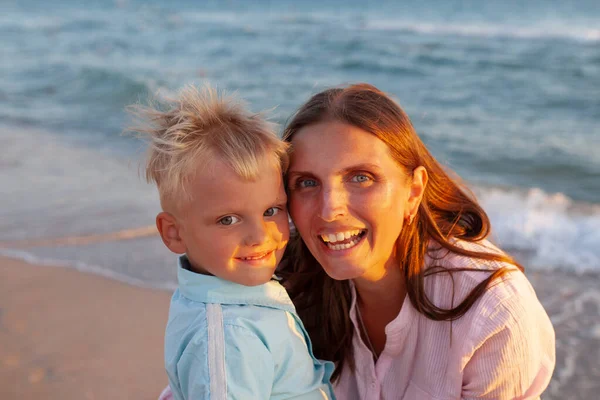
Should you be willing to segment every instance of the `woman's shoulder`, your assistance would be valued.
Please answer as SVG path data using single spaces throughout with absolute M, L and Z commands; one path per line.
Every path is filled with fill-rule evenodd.
M 514 267 L 513 265 L 505 262 L 493 260 L 488 260 L 475 257 L 472 257 L 454 252 L 442 246 L 438 243 L 432 240 L 429 244 L 425 262 L 425 268 L 429 269 L 435 266 L 441 266 L 448 269 L 455 269 L 468 268 L 474 272 L 482 270 L 498 269 L 502 267 L 510 266 Z M 450 239 L 450 243 L 457 248 L 467 251 L 499 255 L 506 255 L 501 249 L 485 239 L 477 242 L 473 242 L 457 239 Z
M 552 348 L 554 341 L 554 331 L 550 320 L 525 274 L 515 266 L 509 263 L 492 260 L 482 260 L 461 255 L 440 253 L 433 255 L 433 261 L 429 268 L 439 265 L 454 273 L 449 274 L 444 272 L 430 275 L 425 278 L 425 291 L 436 306 L 446 309 L 455 308 L 472 293 L 473 289 L 494 271 L 503 267 L 510 269 L 507 273 L 493 280 L 477 299 L 464 315 L 452 322 L 455 334 L 461 338 L 464 349 L 475 349 L 490 338 L 498 334 L 512 340 L 519 341 L 536 340 L 542 342 L 546 349 Z M 454 244 L 472 251 L 501 251 L 489 242 L 476 243 L 459 242 Z M 471 268 L 462 272 L 461 268 Z
M 524 273 L 513 264 L 503 261 L 482 259 L 451 252 L 434 244 L 430 246 L 430 250 L 426 262 L 426 269 L 432 272 L 437 268 L 442 272 L 426 274 L 425 283 L 425 291 L 432 297 L 436 305 L 443 308 L 455 307 L 471 293 L 473 289 L 495 271 L 502 268 L 507 268 L 508 272 L 491 282 L 473 307 L 483 313 L 488 307 L 496 312 L 504 308 L 516 309 L 526 306 L 531 303 L 539 303 L 534 290 Z M 451 243 L 464 250 L 502 255 L 503 253 L 500 249 L 488 241 L 470 242 L 459 240 L 455 240 Z

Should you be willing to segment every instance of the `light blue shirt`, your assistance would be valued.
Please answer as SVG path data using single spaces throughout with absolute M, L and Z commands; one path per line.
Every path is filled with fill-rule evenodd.
M 256 286 L 244 286 L 215 277 L 194 273 L 187 269 L 189 262 L 184 255 L 179 259 L 178 272 L 179 287 L 172 296 L 165 338 L 165 364 L 174 398 L 178 400 L 273 399 L 334 399 L 333 391 L 329 380 L 334 368 L 333 363 L 316 360 L 313 354 L 310 340 L 285 289 L 275 280 Z

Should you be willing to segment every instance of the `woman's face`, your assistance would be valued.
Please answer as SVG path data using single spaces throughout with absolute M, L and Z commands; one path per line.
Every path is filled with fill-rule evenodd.
M 336 121 L 328 121 L 304 127 L 295 134 L 292 141 L 293 150 L 288 176 L 290 214 L 298 231 L 311 252 L 331 277 L 337 280 L 363 278 L 374 281 L 382 278 L 387 268 L 396 268 L 395 243 L 403 226 L 405 217 L 417 211 L 411 199 L 414 195 L 412 181 L 392 157 L 386 144 L 373 135 L 357 127 Z

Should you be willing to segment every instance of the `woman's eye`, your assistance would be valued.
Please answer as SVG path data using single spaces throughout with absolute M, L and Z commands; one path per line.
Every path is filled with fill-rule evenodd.
M 363 174 L 360 174 L 353 176 L 351 180 L 353 182 L 360 183 L 364 183 L 369 181 L 372 179 L 368 176 Z
M 280 210 L 279 208 L 275 207 L 271 207 L 265 211 L 263 215 L 269 217 L 276 215 Z
M 239 222 L 239 218 L 234 216 L 225 216 L 218 221 L 219 224 L 227 226 L 232 225 L 238 222 Z

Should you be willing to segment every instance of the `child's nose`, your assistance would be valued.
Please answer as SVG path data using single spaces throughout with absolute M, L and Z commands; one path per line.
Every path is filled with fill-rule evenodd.
M 268 241 L 270 236 L 269 231 L 269 227 L 265 221 L 260 221 L 252 224 L 247 233 L 246 238 L 246 245 L 251 246 L 258 246 L 263 244 Z

